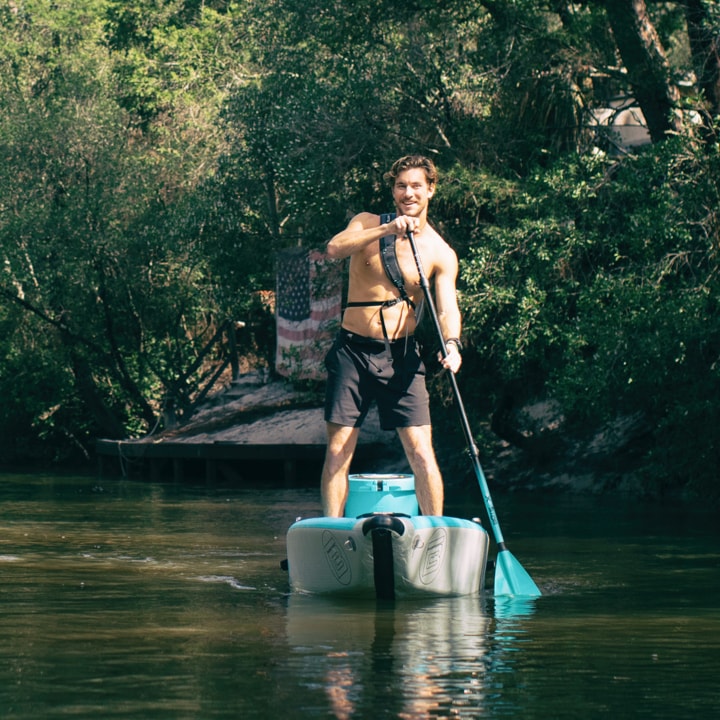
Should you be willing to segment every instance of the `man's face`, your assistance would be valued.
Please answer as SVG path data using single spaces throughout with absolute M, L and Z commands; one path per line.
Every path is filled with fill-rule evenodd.
M 419 216 L 427 209 L 429 200 L 434 195 L 434 187 L 428 185 L 424 170 L 420 168 L 413 168 L 401 172 L 396 179 L 393 189 L 393 198 L 398 209 L 401 214 L 413 217 Z

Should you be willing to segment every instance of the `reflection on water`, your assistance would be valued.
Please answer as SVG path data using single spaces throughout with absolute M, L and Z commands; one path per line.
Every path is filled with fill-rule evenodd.
M 494 616 L 498 619 L 509 619 L 532 615 L 535 610 L 540 598 L 520 598 L 504 596 L 493 599 Z
M 425 717 L 431 714 L 442 716 L 456 715 L 459 707 L 478 707 L 484 689 L 480 680 L 486 652 L 485 643 L 490 620 L 480 597 L 445 598 L 432 601 L 386 602 L 377 604 L 336 602 L 296 594 L 288 600 L 287 631 L 295 673 L 308 673 L 316 683 L 319 672 L 330 705 L 337 718 L 376 717 L 384 712 L 388 717 Z
M 584 498 L 555 499 L 539 507 L 538 498 L 494 498 L 511 548 L 544 592 L 541 598 L 522 601 L 488 596 L 388 603 L 337 601 L 292 594 L 279 563 L 285 556 L 285 532 L 296 517 L 320 514 L 316 490 L 273 490 L 163 485 L 81 478 L 0 476 L 0 717 L 5 719 L 94 718 L 173 720 L 216 718 L 543 718 L 646 717 L 661 720 L 713 717 L 720 699 L 720 532 L 713 512 Z M 452 512 L 467 517 L 479 514 L 480 499 Z

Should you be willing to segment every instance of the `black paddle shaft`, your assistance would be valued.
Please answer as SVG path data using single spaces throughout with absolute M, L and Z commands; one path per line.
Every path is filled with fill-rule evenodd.
M 506 549 L 502 534 L 494 507 L 479 459 L 479 451 L 474 440 L 467 415 L 454 372 L 450 371 L 448 374 L 453 392 L 472 463 L 483 493 L 486 508 L 497 545 L 500 550 Z M 444 359 L 448 354 L 447 348 L 433 298 L 430 291 L 429 283 L 422 264 L 412 231 L 406 231 L 406 235 L 410 243 L 425 299 L 439 339 L 442 355 Z

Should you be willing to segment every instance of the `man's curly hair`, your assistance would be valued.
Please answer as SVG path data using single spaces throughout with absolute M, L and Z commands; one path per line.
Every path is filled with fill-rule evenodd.
M 425 172 L 428 186 L 432 187 L 436 185 L 438 180 L 438 172 L 432 160 L 426 157 L 419 155 L 407 155 L 394 162 L 390 170 L 384 174 L 384 178 L 391 188 L 394 187 L 395 182 L 399 174 L 409 169 L 420 168 Z

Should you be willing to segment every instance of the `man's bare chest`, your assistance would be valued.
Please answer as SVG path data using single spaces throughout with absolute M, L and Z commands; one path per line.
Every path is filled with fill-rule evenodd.
M 394 288 L 386 269 L 380 249 L 380 243 L 373 243 L 357 258 L 358 262 L 357 272 L 365 278 L 365 282 L 369 285 L 382 285 L 390 289 Z M 420 288 L 419 276 L 410 244 L 406 241 L 396 240 L 395 247 L 395 256 L 397 260 L 397 264 L 407 291 L 411 295 Z

